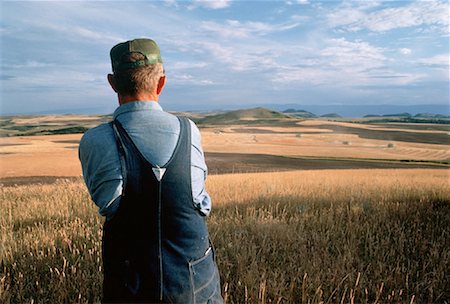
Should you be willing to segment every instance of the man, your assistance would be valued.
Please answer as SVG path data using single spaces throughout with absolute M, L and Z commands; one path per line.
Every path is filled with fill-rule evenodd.
M 101 125 L 86 132 L 80 142 L 79 155 L 86 184 L 93 200 L 99 208 L 99 214 L 106 216 L 103 230 L 103 240 L 102 244 L 104 273 L 103 290 L 103 302 L 125 302 L 222 303 L 218 271 L 215 261 L 214 251 L 209 239 L 205 218 L 211 211 L 211 200 L 204 187 L 207 170 L 202 149 L 199 130 L 191 120 L 164 112 L 157 102 L 166 81 L 159 48 L 152 39 L 136 39 L 118 44 L 112 48 L 110 54 L 113 73 L 108 75 L 108 81 L 118 96 L 119 106 L 114 113 L 112 122 Z

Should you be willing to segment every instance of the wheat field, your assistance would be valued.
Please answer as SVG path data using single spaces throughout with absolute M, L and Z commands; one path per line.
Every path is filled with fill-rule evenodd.
M 221 275 L 222 293 L 226 303 L 448 303 L 450 299 L 450 193 L 448 170 L 437 169 L 333 170 L 221 175 L 208 177 L 207 188 L 213 199 L 213 211 L 208 223 Z M 100 301 L 102 276 L 101 255 L 101 233 L 103 219 L 99 216 L 81 180 L 76 181 L 61 180 L 55 184 L 2 187 L 0 191 L 0 230 L 1 234 L 0 303 L 94 303 Z

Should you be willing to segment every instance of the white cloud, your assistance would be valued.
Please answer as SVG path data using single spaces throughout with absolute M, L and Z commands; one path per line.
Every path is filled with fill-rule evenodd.
M 449 29 L 449 4 L 443 1 L 422 1 L 418 2 L 414 2 L 406 6 L 386 8 L 379 10 L 373 10 L 371 6 L 367 6 L 364 2 L 355 2 L 357 5 L 350 5 L 346 4 L 327 15 L 329 26 L 336 28 L 341 28 L 353 32 L 359 31 L 365 29 L 375 32 L 383 32 L 399 28 L 404 28 L 420 26 L 434 26 L 438 25 L 440 30 L 444 33 L 448 33 Z
M 77 35 L 82 38 L 86 38 L 91 39 L 94 41 L 103 41 L 108 43 L 112 42 L 113 43 L 117 43 L 118 41 L 122 41 L 127 40 L 119 36 L 112 34 L 103 32 L 93 31 L 89 29 L 81 27 L 77 27 L 73 28 L 63 28 L 59 29 L 62 31 L 69 32 L 73 35 L 73 34 Z
M 311 2 L 308 0 L 298 0 L 290 1 L 292 0 L 287 0 L 285 3 L 288 5 L 298 4 L 303 5 L 309 4 Z
M 48 63 L 40 62 L 33 60 L 29 61 L 26 61 L 22 63 L 18 64 L 13 64 L 9 65 L 7 64 L 2 66 L 3 68 L 8 69 L 29 69 L 42 68 L 53 67 L 56 65 L 53 63 Z
M 173 71 L 184 70 L 194 69 L 205 68 L 208 64 L 205 62 L 189 62 L 181 61 L 177 61 L 175 62 L 166 64 L 166 68 Z
M 201 23 L 200 29 L 207 32 L 213 33 L 214 35 L 218 35 L 223 38 L 247 38 L 256 35 L 261 36 L 276 32 L 279 32 L 289 30 L 299 26 L 301 24 L 297 22 L 293 23 L 277 24 L 272 24 L 260 22 L 251 22 L 253 21 L 242 22 L 235 20 L 227 20 L 225 24 L 209 21 L 205 21 Z
M 424 58 L 417 60 L 417 63 L 428 66 L 433 67 L 441 67 L 446 68 L 448 69 L 450 65 L 450 54 L 441 54 L 432 57 Z
M 79 90 L 80 87 L 86 88 L 91 87 L 99 87 L 100 82 L 101 83 L 106 85 L 105 77 L 101 77 L 98 73 L 94 73 L 74 71 L 68 71 L 62 68 L 63 69 L 56 69 L 48 70 L 44 73 L 23 74 L 14 77 L 14 83 L 8 85 L 8 89 L 15 89 L 20 88 L 20 90 L 35 89 L 42 89 L 54 91 L 55 90 Z
M 195 0 L 192 5 L 191 8 L 199 7 L 203 7 L 209 9 L 221 9 L 229 7 L 231 4 L 231 0 Z
M 423 67 L 426 67 L 429 72 L 429 79 L 434 80 L 447 81 L 447 93 L 448 91 L 448 83 L 450 80 L 450 54 L 442 54 L 426 58 L 418 59 L 416 62 Z
M 397 28 L 402 28 L 415 26 L 435 24 L 448 27 L 448 8 L 449 10 L 448 4 L 441 2 L 425 1 L 427 2 L 418 2 L 406 7 L 386 9 L 370 15 L 366 22 L 366 26 L 373 31 L 385 31 Z
M 305 23 L 310 20 L 311 20 L 311 17 L 309 16 L 304 15 L 300 15 L 294 14 L 296 15 L 292 15 L 290 18 L 292 21 Z
M 178 7 L 178 4 L 176 0 L 165 0 L 163 1 L 166 6 L 173 7 Z
M 170 76 L 170 80 L 172 84 L 179 85 L 188 85 L 205 86 L 212 85 L 215 83 L 211 80 L 207 79 L 201 79 L 190 74 L 176 74 L 172 76 Z
M 366 13 L 361 9 L 350 7 L 345 7 L 343 8 L 339 8 L 331 12 L 326 16 L 328 21 L 329 26 L 333 28 L 337 28 L 345 26 L 348 30 L 351 24 L 353 30 L 360 30 L 361 28 L 357 26 L 366 16 Z
M 59 24 L 54 23 L 48 22 L 34 22 L 33 25 L 35 28 L 39 28 L 49 30 L 55 33 L 59 33 L 64 34 L 66 38 L 73 39 L 88 39 L 96 43 L 107 43 L 109 44 L 127 40 L 120 36 L 112 33 L 91 30 L 91 29 L 81 26 L 67 26 Z
M 412 50 L 408 48 L 403 48 L 399 49 L 399 52 L 404 55 L 408 55 L 412 53 Z
M 362 41 L 349 41 L 344 38 L 340 38 L 338 39 L 332 39 L 328 41 L 331 45 L 321 51 L 320 54 L 323 58 L 328 58 L 330 66 L 351 68 L 359 71 L 382 66 L 386 58 L 383 54 L 383 48 L 375 47 L 366 42 Z
M 230 44 L 227 46 L 215 42 L 203 41 L 196 44 L 195 48 L 201 49 L 212 56 L 214 64 L 219 64 L 220 68 L 224 70 L 228 69 L 240 72 L 253 72 L 257 71 L 261 72 L 268 69 L 277 67 L 278 66 L 275 60 L 277 56 L 274 50 L 274 45 L 267 43 L 266 45 L 250 44 Z
M 404 73 L 393 71 L 390 65 L 390 60 L 384 55 L 385 49 L 371 45 L 370 43 L 360 40 L 350 41 L 344 38 L 337 39 L 328 39 L 324 41 L 324 45 L 320 51 L 310 50 L 297 56 L 301 60 L 296 60 L 290 65 L 283 65 L 278 68 L 273 79 L 274 82 L 287 85 L 320 85 L 345 88 L 348 87 L 378 85 L 406 85 L 423 79 L 426 75 L 423 73 Z
M 372 84 L 381 84 L 384 82 L 388 82 L 385 84 L 406 85 L 407 85 L 425 78 L 427 75 L 424 73 L 398 73 L 390 70 L 386 70 L 382 72 L 384 73 L 378 74 L 370 75 L 370 78 L 374 80 Z

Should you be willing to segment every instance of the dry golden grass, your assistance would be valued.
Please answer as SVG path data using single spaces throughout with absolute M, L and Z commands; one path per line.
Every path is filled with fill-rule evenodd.
M 216 248 L 225 302 L 230 303 L 410 303 L 445 302 L 450 298 L 449 268 L 450 264 L 450 191 L 448 170 L 420 169 L 398 170 L 337 170 L 210 176 L 206 185 L 214 201 L 213 214 L 207 221 Z M 53 185 L 40 185 L 8 187 L 0 189 L 0 230 L 1 236 L 0 303 L 85 303 L 98 302 L 101 290 L 101 220 L 82 183 L 63 181 Z

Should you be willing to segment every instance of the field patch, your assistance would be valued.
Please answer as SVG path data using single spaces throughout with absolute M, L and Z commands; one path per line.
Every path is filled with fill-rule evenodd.
M 450 266 L 448 257 L 450 232 L 443 227 L 450 227 L 450 196 L 447 171 L 432 169 L 391 169 L 387 170 L 329 170 L 217 175 L 209 177 L 206 187 L 212 198 L 213 204 L 212 214 L 207 220 L 211 238 L 215 246 L 223 293 L 226 303 L 341 303 L 441 303 L 450 297 L 446 274 Z M 0 267 L 0 303 L 91 303 L 100 301 L 102 276 L 101 253 L 102 218 L 98 216 L 96 207 L 91 201 L 82 180 L 63 180 L 51 185 L 29 185 L 0 188 L 0 232 L 2 236 L 2 263 Z
M 378 160 L 349 159 L 306 157 L 292 157 L 258 154 L 230 153 L 221 153 L 207 152 L 205 155 L 208 168 L 210 174 L 238 173 L 255 172 L 265 172 L 297 170 L 313 170 L 336 169 L 348 169 L 389 168 L 393 169 L 406 168 L 435 168 L 440 167 L 443 169 L 450 169 L 450 165 L 430 162 L 410 162 Z
M 450 145 L 450 136 L 448 133 L 440 132 L 432 132 L 426 134 L 408 131 L 375 130 L 373 129 L 342 126 L 334 124 L 324 124 L 316 126 L 317 128 L 330 129 L 336 133 L 353 134 L 357 135 L 362 138 L 382 140 L 395 141 L 409 142 L 416 143 L 437 144 L 441 144 Z
M 395 129 L 414 130 L 439 131 L 441 131 L 450 132 L 450 124 L 437 124 L 417 123 L 413 124 L 407 123 L 371 123 L 370 126 L 373 126 L 379 128 L 391 128 Z
M 398 132 L 397 130 L 381 129 L 371 125 L 313 120 L 302 121 L 282 118 L 279 124 L 268 125 L 263 121 L 253 120 L 251 125 L 219 125 L 201 128 L 203 146 L 211 174 L 220 174 L 234 172 L 251 172 L 322 169 L 361 168 L 427 168 L 436 165 L 444 165 L 450 162 L 450 146 L 444 142 L 437 144 L 423 143 L 427 141 L 434 142 L 443 136 L 449 136 L 437 130 L 422 130 Z M 62 134 L 58 135 L 20 136 L 0 137 L 0 178 L 11 177 L 42 176 L 81 176 L 81 171 L 77 149 L 82 134 Z M 66 129 L 59 123 L 68 122 L 84 123 L 83 127 L 104 121 L 109 117 L 56 116 L 46 117 L 16 118 L 4 121 L 4 125 L 12 122 L 25 128 L 28 123 L 35 125 L 41 122 L 44 126 L 53 123 L 58 130 Z M 389 137 L 393 133 L 405 140 L 413 140 L 409 142 Z M 370 134 L 375 134 L 372 139 Z

